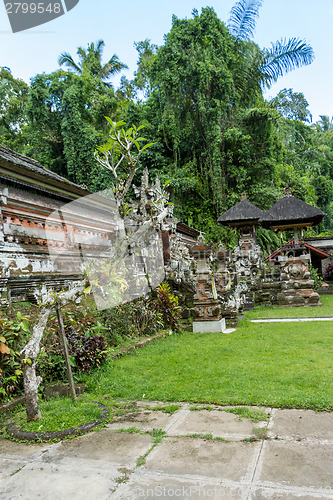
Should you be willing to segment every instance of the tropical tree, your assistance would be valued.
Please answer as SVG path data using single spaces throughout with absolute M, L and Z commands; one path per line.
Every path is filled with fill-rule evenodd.
M 253 38 L 260 7 L 263 4 L 262 0 L 238 0 L 231 10 L 228 25 L 229 32 L 241 43 L 235 43 L 235 48 L 243 54 L 248 63 L 244 77 L 251 80 L 257 80 L 262 88 L 269 87 L 282 76 L 290 71 L 305 65 L 311 64 L 314 58 L 314 52 L 310 45 L 298 37 L 294 37 L 287 40 L 282 39 L 272 43 L 270 48 L 265 48 L 261 49 L 250 40 Z
M 333 117 L 331 118 L 327 115 L 320 115 L 320 119 L 317 123 L 323 132 L 327 132 L 331 130 L 332 132 L 333 128 Z
M 138 64 L 138 68 L 134 75 L 133 84 L 143 92 L 145 97 L 148 97 L 151 93 L 152 89 L 151 70 L 154 59 L 158 51 L 158 46 L 151 43 L 149 39 L 139 42 L 135 42 L 134 45 L 139 55 Z
M 78 48 L 77 53 L 79 57 L 79 61 L 77 64 L 71 55 L 66 52 L 61 54 L 58 60 L 60 66 L 64 65 L 76 74 L 85 77 L 92 77 L 97 78 L 107 86 L 111 86 L 111 82 L 107 82 L 110 78 L 124 69 L 128 68 L 126 64 L 120 62 L 118 56 L 114 54 L 112 56 L 106 64 L 102 65 L 102 56 L 105 43 L 103 40 L 99 40 L 96 44 L 92 43 L 88 44 L 87 50 L 81 47 Z
M 153 143 L 139 144 L 146 142 L 146 138 L 139 136 L 139 132 L 145 127 L 142 125 L 138 127 L 134 125 L 125 129 L 126 124 L 124 121 L 114 122 L 109 118 L 105 117 L 110 126 L 108 142 L 98 147 L 95 152 L 95 158 L 99 164 L 111 172 L 114 178 L 114 193 L 119 208 L 123 208 L 125 198 L 128 191 L 131 186 L 133 179 L 140 165 L 140 158 L 143 152 L 153 145 Z
M 257 95 L 250 110 L 245 103 L 249 95 L 234 83 L 241 68 L 248 64 L 240 51 L 234 52 L 235 43 L 243 44 L 232 36 L 212 8 L 203 8 L 200 16 L 196 11 L 191 19 L 179 19 L 174 17 L 171 31 L 166 35 L 164 44 L 148 58 L 149 62 L 145 69 L 150 88 L 149 97 L 141 107 L 141 115 L 137 118 L 134 113 L 127 120 L 134 123 L 147 122 L 146 135 L 154 144 L 141 160 L 153 174 L 157 172 L 163 182 L 170 180 L 169 187 L 175 207 L 175 213 L 182 221 L 206 231 L 206 237 L 217 239 L 224 238 L 225 228 L 218 227 L 216 220 L 221 213 L 239 200 L 240 193 L 245 190 L 253 201 L 265 208 L 276 201 L 277 191 L 271 184 L 275 176 L 275 167 L 279 146 L 275 126 L 275 113 L 269 106 L 265 107 L 261 88 L 257 85 L 253 91 Z M 142 48 L 150 48 L 143 43 Z
M 279 92 L 277 96 L 270 100 L 270 104 L 285 118 L 294 120 L 298 120 L 304 122 L 312 122 L 312 116 L 308 108 L 309 104 L 305 98 L 303 93 L 298 92 L 294 92 L 292 88 L 287 89 L 285 88 Z
M 25 109 L 28 97 L 29 86 L 22 80 L 14 78 L 9 68 L 4 67 L 0 67 L 0 143 L 5 144 L 11 148 L 16 150 L 22 153 L 24 142 L 24 131 L 27 121 L 26 111 Z
M 102 64 L 103 41 L 88 44 L 88 50 L 78 48 L 79 60 L 78 64 L 68 53 L 62 54 L 59 59 L 60 65 L 65 65 L 69 70 L 60 69 L 48 75 L 44 74 L 36 75 L 31 82 L 27 108 L 29 141 L 25 152 L 52 170 L 74 182 L 88 186 L 91 190 L 97 190 L 109 187 L 111 175 L 107 172 L 100 169 L 94 159 L 94 152 L 97 146 L 103 142 L 103 137 L 107 131 L 107 123 L 104 117 L 109 116 L 117 118 L 117 109 L 125 99 L 121 93 L 115 92 L 111 84 L 107 80 L 126 66 L 114 54 L 105 65 Z

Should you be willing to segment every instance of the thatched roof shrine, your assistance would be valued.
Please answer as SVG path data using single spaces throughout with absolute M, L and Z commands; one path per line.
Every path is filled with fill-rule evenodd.
M 217 219 L 220 224 L 234 227 L 239 226 L 243 226 L 249 224 L 257 224 L 258 220 L 264 215 L 264 212 L 256 206 L 247 200 L 246 195 L 242 193 L 242 198 L 240 202 L 228 210 Z
M 299 199 L 287 194 L 286 196 L 278 201 L 267 211 L 263 215 L 259 220 L 259 222 L 264 228 L 279 229 L 285 229 L 297 227 L 306 227 L 320 223 L 325 215 L 325 213 L 319 209 L 310 205 Z

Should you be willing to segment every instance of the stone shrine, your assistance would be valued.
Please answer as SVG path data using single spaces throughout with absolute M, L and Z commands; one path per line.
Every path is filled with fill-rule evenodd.
M 195 316 L 193 324 L 193 333 L 199 333 L 211 332 L 214 333 L 222 333 L 226 327 L 225 320 L 221 314 L 222 310 L 220 301 L 217 292 L 215 278 L 211 267 L 213 250 L 211 245 L 207 245 L 202 234 L 198 237 L 197 244 L 191 248 L 191 254 L 194 258 L 196 264 L 196 268 L 194 274 L 195 287 L 194 304 L 194 312 Z
M 304 243 L 304 231 L 308 228 L 321 222 L 325 214 L 320 210 L 307 204 L 301 200 L 292 196 L 289 190 L 286 190 L 285 196 L 273 205 L 259 220 L 260 224 L 264 227 L 275 231 L 279 231 L 282 238 L 282 232 L 288 230 L 293 230 L 294 234 L 294 238 L 278 258 L 281 272 L 280 276 L 281 284 L 281 290 L 277 295 L 277 300 L 279 305 L 301 306 L 306 305 L 320 305 L 319 298 L 319 294 L 313 290 L 314 282 L 311 278 L 309 268 L 311 261 L 309 250 Z
M 222 225 L 234 228 L 235 232 L 236 244 L 232 260 L 233 260 L 235 278 L 234 296 L 229 300 L 230 304 L 226 309 L 243 309 L 247 310 L 254 307 L 254 291 L 256 288 L 256 282 L 260 277 L 260 270 L 262 266 L 262 253 L 257 241 L 256 231 L 259 219 L 265 214 L 262 210 L 247 200 L 246 194 L 243 192 L 240 202 L 232 207 L 219 217 L 218 222 Z

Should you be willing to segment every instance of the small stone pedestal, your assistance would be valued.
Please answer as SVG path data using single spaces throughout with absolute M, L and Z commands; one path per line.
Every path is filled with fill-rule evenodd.
M 193 324 L 193 333 L 223 333 L 226 329 L 226 323 L 224 318 L 223 318 L 218 321 L 194 321 Z

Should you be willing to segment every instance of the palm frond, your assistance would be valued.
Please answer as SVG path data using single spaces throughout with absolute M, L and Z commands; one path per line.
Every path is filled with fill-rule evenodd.
M 97 55 L 99 55 L 101 58 L 103 50 L 105 46 L 105 42 L 102 40 L 98 40 L 97 42 L 95 51 Z
M 58 60 L 58 64 L 61 66 L 64 65 L 68 67 L 70 69 L 72 69 L 79 73 L 81 72 L 81 68 L 77 65 L 72 57 L 69 53 L 62 53 L 59 58 Z
M 77 50 L 77 54 L 79 55 L 83 65 L 88 59 L 88 56 L 89 46 L 87 51 L 81 47 L 80 46 Z
M 333 129 L 333 116 L 330 120 L 330 117 L 327 115 L 319 115 L 320 118 L 319 122 L 318 122 L 324 132 L 326 132 Z
M 114 54 L 109 61 L 105 64 L 101 70 L 100 74 L 101 78 L 106 78 L 110 76 L 120 72 L 123 69 L 127 69 L 128 67 L 127 65 L 119 61 L 119 60 L 118 56 Z
M 229 17 L 228 23 L 227 25 L 230 33 L 237 38 L 244 41 L 249 39 L 253 37 L 256 25 L 256 21 L 258 17 L 260 8 L 262 4 L 262 0 L 239 0 L 232 8 Z
M 264 76 L 264 86 L 269 87 L 272 83 L 276 82 L 278 78 L 291 71 L 302 66 L 308 65 L 312 63 L 314 59 L 314 52 L 311 46 L 304 41 L 298 38 L 292 38 L 288 40 L 282 39 L 272 44 L 271 49 L 263 49 L 264 54 L 265 56 L 261 71 Z

